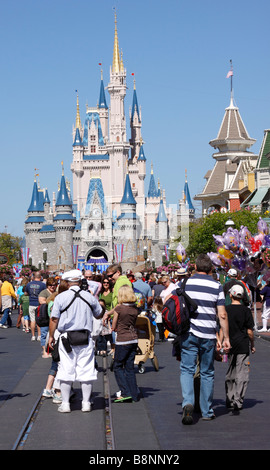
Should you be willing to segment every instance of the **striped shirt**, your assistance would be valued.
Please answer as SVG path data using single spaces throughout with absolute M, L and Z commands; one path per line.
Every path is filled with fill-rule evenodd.
M 221 305 L 225 305 L 225 299 L 223 289 L 221 284 L 213 279 L 212 275 L 200 274 L 195 274 L 190 278 L 189 278 L 186 284 L 185 290 L 190 297 L 195 300 L 198 306 L 197 312 L 191 319 L 190 332 L 201 338 L 210 339 L 216 338 L 217 325 L 216 321 L 217 311 L 217 307 Z

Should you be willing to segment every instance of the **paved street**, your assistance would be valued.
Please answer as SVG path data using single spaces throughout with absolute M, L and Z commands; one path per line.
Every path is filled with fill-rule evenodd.
M 159 361 L 159 370 L 155 371 L 150 360 L 146 364 L 145 374 L 137 374 L 137 381 L 143 397 L 138 403 L 112 404 L 112 429 L 107 430 L 114 439 L 116 451 L 127 450 L 177 451 L 193 449 L 199 450 L 234 449 L 269 449 L 270 400 L 269 388 L 270 378 L 270 342 L 266 339 L 256 337 L 256 353 L 251 358 L 250 381 L 243 410 L 237 416 L 226 410 L 224 395 L 224 380 L 227 364 L 216 362 L 216 373 L 214 403 L 214 410 L 217 418 L 210 422 L 202 422 L 199 415 L 195 415 L 195 423 L 191 426 L 183 426 L 181 422 L 182 411 L 181 404 L 181 392 L 179 380 L 179 364 L 171 355 L 171 342 L 156 343 L 155 351 Z M 50 364 L 50 359 L 41 359 L 41 348 L 39 342 L 30 342 L 30 336 L 14 327 L 6 330 L 0 330 L 0 365 L 1 381 L 0 392 L 1 450 L 8 450 L 12 449 L 22 427 L 45 385 Z M 85 450 L 94 451 L 107 449 L 106 434 L 104 430 L 104 411 L 105 405 L 103 383 L 102 358 L 98 358 L 99 368 L 98 380 L 94 387 L 94 405 L 92 413 L 81 413 L 80 408 L 80 393 L 79 384 L 75 384 L 76 396 L 71 406 L 72 412 L 66 416 L 57 412 L 57 406 L 49 399 L 44 400 L 24 446 L 24 450 Z M 107 372 L 111 395 L 117 391 L 114 375 L 108 367 Z M 17 315 L 13 312 L 14 324 Z

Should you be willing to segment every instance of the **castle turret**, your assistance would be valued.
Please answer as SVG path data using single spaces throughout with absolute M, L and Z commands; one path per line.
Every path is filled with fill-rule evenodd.
M 30 205 L 28 209 L 28 215 L 25 221 L 25 226 L 24 228 L 26 240 L 26 246 L 29 250 L 33 265 L 38 266 L 39 262 L 43 260 L 40 258 L 41 248 L 41 243 L 39 239 L 39 232 L 43 225 L 45 220 L 44 214 L 43 199 L 43 195 L 39 192 L 35 176 Z
M 72 247 L 73 241 L 73 233 L 76 223 L 76 219 L 73 214 L 72 207 L 72 203 L 69 196 L 67 188 L 63 168 L 62 170 L 62 176 L 55 206 L 56 214 L 53 219 L 54 228 L 56 232 L 56 260 L 59 269 L 65 269 L 73 267 Z M 48 260 L 48 264 L 56 264 L 49 261 L 53 260 Z
M 136 266 L 137 250 L 137 235 L 138 225 L 139 221 L 136 212 L 136 201 L 133 195 L 130 180 L 128 172 L 126 176 L 124 192 L 121 202 L 121 213 L 117 220 L 118 228 L 119 232 L 118 242 L 123 244 L 123 256 L 121 264 L 124 270 L 128 269 L 132 269 Z

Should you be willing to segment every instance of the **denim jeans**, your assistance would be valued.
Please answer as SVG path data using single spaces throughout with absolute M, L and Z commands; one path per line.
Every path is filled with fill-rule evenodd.
M 200 338 L 190 333 L 183 338 L 181 351 L 180 376 L 180 380 L 183 398 L 182 408 L 188 404 L 192 404 L 194 407 L 194 376 L 197 366 L 197 358 L 199 358 L 200 370 L 200 408 L 203 417 L 209 417 L 213 415 L 212 403 L 213 399 L 214 383 L 214 360 L 216 339 L 208 339 Z
M 134 366 L 134 361 L 136 353 L 137 347 L 137 343 L 128 344 L 120 345 L 116 344 L 115 347 L 114 363 L 113 368 L 118 386 L 121 391 L 121 396 L 126 397 L 131 396 L 134 401 L 138 401 L 138 396 L 137 385 Z
M 3 314 L 1 320 L 1 322 L 0 322 L 3 326 L 7 322 L 10 327 L 12 324 L 11 320 L 9 316 L 10 310 L 11 310 L 10 308 L 6 308 L 5 310 L 4 308 Z

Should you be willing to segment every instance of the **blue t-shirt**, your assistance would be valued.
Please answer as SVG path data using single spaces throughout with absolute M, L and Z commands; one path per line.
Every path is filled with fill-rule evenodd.
M 38 306 L 39 304 L 38 298 L 39 294 L 42 290 L 46 289 L 46 285 L 41 281 L 32 280 L 34 281 L 30 281 L 26 286 L 26 292 L 28 293 L 29 297 L 29 305 L 32 306 Z

